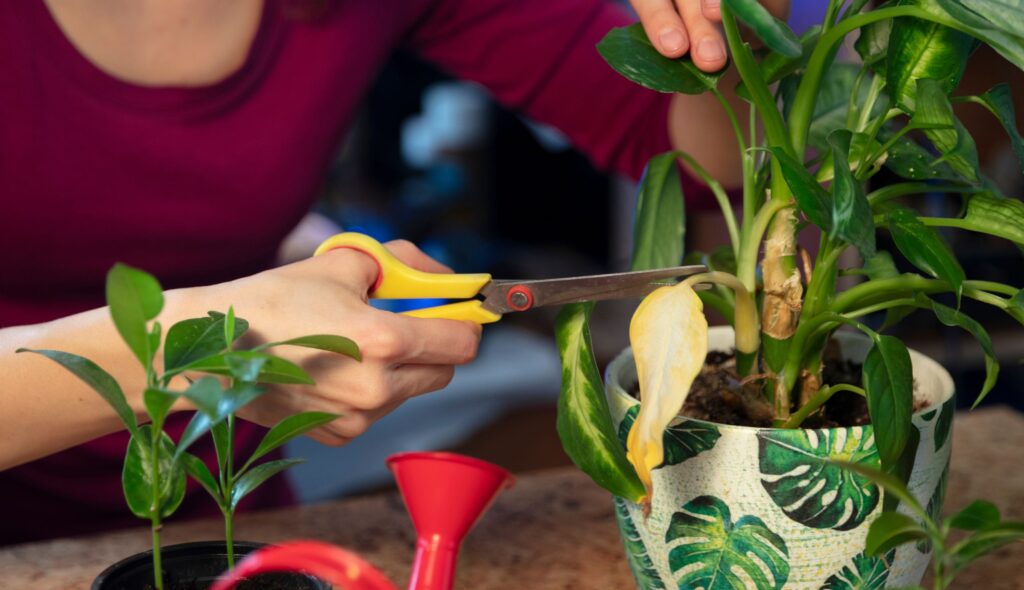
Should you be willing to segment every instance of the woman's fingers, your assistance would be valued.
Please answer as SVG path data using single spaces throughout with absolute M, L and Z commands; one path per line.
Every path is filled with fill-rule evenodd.
M 382 314 L 381 323 L 366 339 L 366 354 L 387 362 L 401 364 L 459 365 L 468 363 L 475 358 L 481 335 L 481 327 L 477 324 L 458 320 L 413 318 L 406 316 Z
M 639 16 L 648 37 L 658 51 L 667 57 L 677 58 L 683 55 L 690 48 L 691 44 L 682 20 L 671 0 L 631 0 L 631 4 Z
M 701 7 L 704 17 L 710 21 L 715 22 L 721 22 L 721 13 L 720 6 L 721 0 L 701 0 Z
M 453 273 L 452 269 L 430 257 L 411 242 L 404 240 L 394 240 L 386 243 L 385 246 L 400 260 L 406 265 L 421 271 L 435 273 Z
M 725 65 L 727 57 L 725 43 L 719 30 L 706 16 L 703 8 L 707 1 L 689 0 L 676 0 L 679 9 L 691 40 L 691 56 L 694 63 L 699 69 L 708 72 L 718 71 Z
M 395 369 L 392 374 L 393 388 L 401 396 L 403 400 L 442 389 L 450 383 L 454 375 L 454 366 L 446 365 L 404 365 Z

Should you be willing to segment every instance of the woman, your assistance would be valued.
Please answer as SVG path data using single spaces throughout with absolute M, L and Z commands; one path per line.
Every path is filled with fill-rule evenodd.
M 600 166 L 637 177 L 649 156 L 675 147 L 689 152 L 725 184 L 736 184 L 740 171 L 727 121 L 713 98 L 659 95 L 625 82 L 601 61 L 593 46 L 610 28 L 630 22 L 623 10 L 600 0 L 335 0 L 314 18 L 291 18 L 285 12 L 304 3 L 269 0 L 88 0 L 0 2 L 0 166 L 2 281 L 0 285 L 0 467 L 0 498 L 8 509 L 0 520 L 0 544 L 134 525 L 123 505 L 118 473 L 127 438 L 102 400 L 65 371 L 40 357 L 13 354 L 18 347 L 63 349 L 94 359 L 122 384 L 132 406 L 141 413 L 142 376 L 112 327 L 103 305 L 103 276 L 115 261 L 149 270 L 170 289 L 161 321 L 164 325 L 232 305 L 270 340 L 308 333 L 339 333 L 353 338 L 363 350 L 363 363 L 340 360 L 313 373 L 318 386 L 287 395 L 266 394 L 241 413 L 249 421 L 265 426 L 296 410 L 327 410 L 345 415 L 311 435 L 326 444 L 343 444 L 406 399 L 445 386 L 456 366 L 474 358 L 480 328 L 456 321 L 411 319 L 366 306 L 366 293 L 375 278 L 375 265 L 361 254 L 345 250 L 268 271 L 278 244 L 311 206 L 320 180 L 374 71 L 394 48 L 405 45 L 459 77 L 480 82 L 502 102 L 559 128 Z M 634 4 L 657 48 L 670 57 L 692 51 L 696 65 L 711 72 L 725 65 L 725 46 L 713 23 L 720 17 L 714 0 L 637 0 Z M 289 501 L 286 483 L 279 477 L 249 497 L 249 506 L 270 506 Z M 407 242 L 389 244 L 398 256 L 418 269 L 445 269 Z M 213 506 L 192 489 L 177 515 L 185 517 L 211 513 Z M 256 426 L 240 428 L 239 452 L 248 454 L 260 438 Z M 185 423 L 181 414 L 170 418 L 168 430 L 176 439 Z M 305 360 L 302 350 L 280 351 L 296 363 Z M 213 448 L 197 445 L 194 452 L 209 459 Z

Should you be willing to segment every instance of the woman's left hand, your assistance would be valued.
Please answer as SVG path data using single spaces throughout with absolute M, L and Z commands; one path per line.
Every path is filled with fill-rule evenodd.
M 638 14 L 645 30 L 655 48 L 666 57 L 676 58 L 690 52 L 695 65 L 703 71 L 712 72 L 719 70 L 726 64 L 727 56 L 725 41 L 718 25 L 721 21 L 720 0 L 629 0 Z M 784 18 L 789 12 L 790 0 L 761 0 L 762 4 L 777 18 Z

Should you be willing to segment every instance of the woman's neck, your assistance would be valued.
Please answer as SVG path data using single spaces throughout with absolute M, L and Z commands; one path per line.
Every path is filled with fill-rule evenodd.
M 45 0 L 48 9 L 67 38 L 86 59 L 115 78 L 144 86 L 203 86 L 218 82 L 240 68 L 245 61 L 260 23 L 263 0 L 177 0 L 170 2 L 158 0 Z

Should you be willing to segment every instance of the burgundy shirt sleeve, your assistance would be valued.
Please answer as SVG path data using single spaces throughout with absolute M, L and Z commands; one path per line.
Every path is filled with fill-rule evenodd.
M 606 0 L 434 0 L 413 30 L 408 45 L 426 59 L 460 78 L 482 83 L 501 103 L 558 128 L 601 169 L 621 172 L 638 180 L 649 157 L 671 149 L 666 118 L 672 95 L 658 93 L 638 86 L 620 76 L 605 63 L 594 46 L 612 28 L 633 22 L 626 10 Z M 707 200 L 698 196 L 704 190 L 687 175 L 683 175 L 690 202 Z

